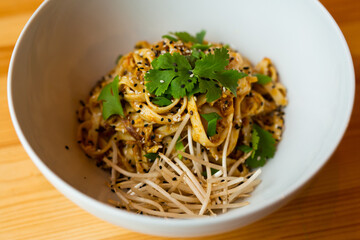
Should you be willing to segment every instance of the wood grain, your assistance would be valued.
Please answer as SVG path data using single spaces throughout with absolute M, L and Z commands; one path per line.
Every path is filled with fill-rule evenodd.
M 34 165 L 23 149 L 16 135 L 11 122 L 7 104 L 6 84 L 6 78 L 10 57 L 16 41 L 24 25 L 41 2 L 37 0 L 0 0 L 0 7 L 0 239 L 100 239 L 104 240 L 121 239 L 166 239 L 136 233 L 114 226 L 95 217 L 84 211 L 68 200 L 50 185 Z M 280 210 L 261 220 L 246 227 L 224 234 L 210 237 L 210 239 L 342 239 L 360 239 L 360 181 L 359 177 L 360 161 L 360 101 L 357 95 L 350 124 L 342 141 L 328 163 L 305 190 L 294 200 Z M 325 0 L 321 1 L 339 24 L 348 42 L 352 55 L 356 72 L 356 76 L 360 76 L 360 0 Z M 360 94 L 360 78 L 356 77 L 356 94 Z

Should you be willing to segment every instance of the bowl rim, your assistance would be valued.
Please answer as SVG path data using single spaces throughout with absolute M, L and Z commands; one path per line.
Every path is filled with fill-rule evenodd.
M 318 1 L 308 2 L 315 5 L 321 13 L 321 17 L 326 18 L 328 24 L 332 27 L 340 41 L 346 57 L 347 70 L 350 77 L 346 79 L 349 91 L 347 101 L 348 110 L 345 117 L 346 121 L 342 122 L 335 135 L 334 140 L 331 144 L 330 150 L 325 153 L 323 159 L 315 165 L 300 178 L 288 186 L 283 193 L 272 198 L 255 208 L 242 214 L 222 214 L 215 217 L 181 220 L 183 219 L 166 219 L 157 217 L 141 215 L 115 208 L 98 200 L 88 196 L 70 185 L 50 170 L 31 147 L 21 129 L 14 106 L 12 91 L 12 81 L 15 62 L 18 56 L 18 49 L 24 37 L 37 16 L 47 7 L 50 0 L 45 0 L 36 10 L 25 25 L 17 41 L 12 54 L 9 66 L 7 81 L 7 85 L 8 105 L 12 122 L 19 139 L 27 153 L 38 168 L 52 185 L 80 207 L 87 211 L 90 211 L 81 205 L 86 202 L 87 205 L 95 207 L 100 211 L 106 214 L 139 222 L 146 222 L 151 224 L 160 225 L 176 226 L 182 228 L 190 227 L 194 228 L 206 225 L 235 220 L 241 217 L 248 217 L 259 212 L 266 210 L 281 203 L 300 189 L 317 174 L 326 163 L 336 149 L 345 134 L 353 109 L 355 94 L 355 76 L 353 63 L 350 51 L 344 36 L 339 27 L 333 18 L 323 5 Z M 278 209 L 274 208 L 261 218 Z

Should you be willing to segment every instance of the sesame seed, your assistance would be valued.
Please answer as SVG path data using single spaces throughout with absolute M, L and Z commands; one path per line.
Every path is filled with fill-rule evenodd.
M 144 105 L 139 105 L 139 108 L 142 108 L 143 106 Z
M 164 83 L 164 80 L 160 80 L 160 83 Z
M 172 63 L 174 64 L 172 65 L 176 67 L 178 65 L 176 63 Z
M 131 122 L 132 126 L 135 122 L 133 119 Z
M 186 108 L 184 111 L 187 115 L 188 111 Z
M 171 119 L 168 119 L 168 122 L 171 122 Z
M 136 113 L 140 113 L 141 111 L 142 110 L 137 110 Z
M 193 111 L 191 109 L 190 114 L 191 115 L 193 115 Z
M 161 121 L 165 120 L 163 119 L 165 118 L 161 118 Z
M 173 177 L 172 180 L 175 181 L 178 179 L 175 177 Z
M 69 150 L 69 148 L 66 144 L 65 146 L 65 149 L 68 150 Z
M 177 72 L 178 72 L 178 69 L 176 67 L 174 71 Z
M 160 164 L 159 169 L 162 169 L 162 166 Z
M 184 88 L 186 86 L 183 84 L 182 83 L 181 88 Z

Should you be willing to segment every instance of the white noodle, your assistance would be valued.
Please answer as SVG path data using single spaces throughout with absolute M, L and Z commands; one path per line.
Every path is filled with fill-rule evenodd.
M 190 115 L 188 114 L 186 114 L 184 118 L 184 119 L 180 125 L 173 138 L 171 142 L 170 143 L 165 155 L 168 157 L 174 148 L 179 137 L 182 131 L 186 125 L 189 119 L 190 119 Z

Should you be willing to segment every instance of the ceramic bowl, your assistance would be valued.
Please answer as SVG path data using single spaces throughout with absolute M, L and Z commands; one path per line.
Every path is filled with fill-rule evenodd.
M 207 0 L 185 0 L 179 1 L 157 0 L 112 1 L 88 0 L 50 0 L 43 3 L 30 19 L 20 36 L 13 53 L 8 73 L 8 100 L 13 123 L 20 140 L 30 157 L 48 180 L 61 192 L 78 205 L 98 217 L 117 225 L 139 232 L 156 235 L 180 237 L 208 235 L 228 231 L 256 221 L 281 207 L 315 175 L 331 155 L 340 141 L 347 126 L 352 109 L 354 96 L 354 71 L 350 53 L 344 37 L 333 19 L 322 5 L 317 1 L 258 0 L 250 1 L 227 0 L 223 1 Z M 96 167 L 93 161 L 86 158 L 76 142 L 77 119 L 75 113 L 81 99 L 85 99 L 93 85 L 114 66 L 116 57 L 132 50 L 135 43 L 140 40 L 154 42 L 170 31 L 186 31 L 194 33 L 202 29 L 207 30 L 206 39 L 216 42 L 228 43 L 255 64 L 264 57 L 270 57 L 280 73 L 280 80 L 287 87 L 289 104 L 286 110 L 286 129 L 275 156 L 262 169 L 262 182 L 253 193 L 249 205 L 215 217 L 188 220 L 166 219 L 134 214 L 111 206 L 106 202 L 112 195 L 105 183 L 109 177 L 106 172 Z

